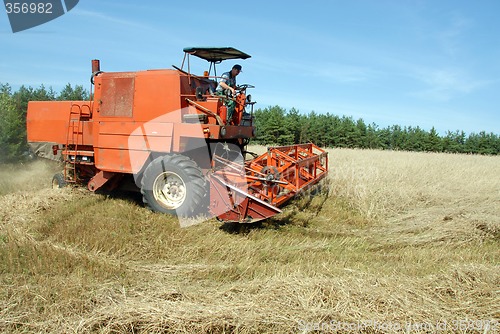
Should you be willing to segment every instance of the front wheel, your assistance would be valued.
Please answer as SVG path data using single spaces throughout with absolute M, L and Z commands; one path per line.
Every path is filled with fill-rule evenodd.
M 143 201 L 151 210 L 181 216 L 190 216 L 194 215 L 201 205 L 206 194 L 206 181 L 201 170 L 196 163 L 187 157 L 175 154 L 159 157 L 151 162 L 144 172 L 141 184 L 141 192 L 143 195 Z

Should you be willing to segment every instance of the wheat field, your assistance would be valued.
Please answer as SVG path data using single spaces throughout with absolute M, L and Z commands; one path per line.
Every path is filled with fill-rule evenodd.
M 41 161 L 19 166 L 4 166 L 0 171 L 0 333 L 274 333 L 339 332 L 388 333 L 395 332 L 492 333 L 500 331 L 500 157 L 342 149 L 329 149 L 330 173 L 320 192 L 300 196 L 287 205 L 281 214 L 261 224 L 239 226 L 211 221 L 181 229 L 175 218 L 151 212 L 144 207 L 139 196 L 127 193 L 93 194 L 82 188 L 50 189 L 50 180 L 60 166 Z

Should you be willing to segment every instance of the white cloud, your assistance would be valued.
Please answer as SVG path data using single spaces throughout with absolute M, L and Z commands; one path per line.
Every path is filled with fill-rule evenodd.
M 340 83 L 344 84 L 346 83 L 361 82 L 366 81 L 374 76 L 375 71 L 367 67 L 348 64 L 336 63 L 329 62 L 313 63 L 298 61 L 287 61 L 261 57 L 261 59 L 254 61 L 254 65 L 258 66 L 266 72 L 274 72 L 286 75 L 293 73 L 297 76 L 308 78 L 320 78 L 329 82 Z
M 413 74 L 416 79 L 425 84 L 428 88 L 423 90 L 411 93 L 410 95 L 426 99 L 438 101 L 448 101 L 461 94 L 469 94 L 482 88 L 492 83 L 492 81 L 476 79 L 463 71 L 458 69 L 445 69 L 420 69 Z
M 446 54 L 453 56 L 457 55 L 461 49 L 460 40 L 462 36 L 468 29 L 472 27 L 473 21 L 458 14 L 453 14 L 450 23 L 448 27 L 442 31 L 437 33 L 436 37 L 441 46 Z
M 373 75 L 374 71 L 366 67 L 346 64 L 330 63 L 324 63 L 319 66 L 317 66 L 311 71 L 313 76 L 322 77 L 334 82 L 344 83 L 357 82 L 361 82 L 369 80 Z
M 81 9 L 78 7 L 72 12 L 74 15 L 81 16 L 101 21 L 105 21 L 109 23 L 117 24 L 121 27 L 125 27 L 124 26 L 142 30 L 151 30 L 151 26 L 139 23 L 124 19 L 119 18 L 98 12 Z

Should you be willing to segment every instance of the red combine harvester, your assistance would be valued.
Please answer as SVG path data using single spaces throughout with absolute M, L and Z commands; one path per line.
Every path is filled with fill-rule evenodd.
M 246 146 L 255 135 L 253 108 L 255 103 L 246 91 L 254 86 L 246 84 L 236 87 L 237 96 L 215 95 L 217 80 L 216 64 L 228 59 L 248 59 L 249 55 L 233 48 L 185 48 L 181 68 L 132 72 L 101 72 L 98 59 L 92 61 L 93 98 L 89 101 L 56 101 L 29 102 L 27 117 L 28 142 L 37 156 L 63 161 L 64 171 L 55 175 L 52 182 L 55 187 L 62 187 L 67 184 L 86 184 L 90 192 L 102 188 L 111 189 L 130 184 L 142 193 L 144 202 L 152 210 L 185 217 L 206 213 L 223 221 L 246 223 L 262 220 L 281 212 L 279 207 L 298 193 L 317 183 L 327 175 L 328 157 L 326 152 L 313 144 L 306 144 L 268 148 L 267 153 L 247 161 L 243 159 Z M 190 55 L 209 61 L 211 67 L 201 75 L 193 75 L 190 69 Z M 235 109 L 231 118 L 227 119 L 227 103 L 234 100 Z

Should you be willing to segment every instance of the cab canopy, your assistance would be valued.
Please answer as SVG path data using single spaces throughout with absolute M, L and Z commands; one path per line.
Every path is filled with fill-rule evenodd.
M 193 55 L 206 60 L 210 62 L 218 63 L 224 60 L 233 59 L 246 59 L 251 57 L 251 56 L 243 52 L 231 47 L 190 47 L 188 48 L 184 48 L 183 50 L 186 54 Z
M 216 71 L 215 64 L 218 64 L 225 60 L 236 59 L 246 59 L 252 57 L 247 54 L 232 47 L 187 47 L 183 49 L 185 55 L 181 66 L 181 70 L 184 70 L 184 66 L 187 58 L 187 72 L 190 73 L 190 63 L 189 59 L 191 55 L 206 60 L 210 63 L 210 67 L 208 73 L 210 74 L 212 67 L 216 76 Z

